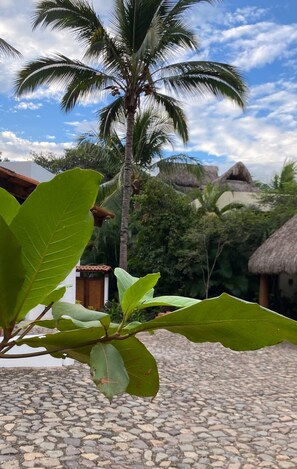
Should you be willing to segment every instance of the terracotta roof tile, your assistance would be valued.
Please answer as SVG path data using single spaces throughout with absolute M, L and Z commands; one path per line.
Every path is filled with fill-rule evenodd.
M 76 266 L 76 271 L 79 272 L 101 272 L 106 273 L 112 270 L 113 269 L 109 266 L 105 265 L 80 265 Z

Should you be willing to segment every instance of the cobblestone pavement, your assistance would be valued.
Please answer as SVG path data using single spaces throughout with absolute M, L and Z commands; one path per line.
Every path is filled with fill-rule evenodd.
M 157 358 L 161 377 L 161 388 L 157 398 L 153 401 L 125 396 L 118 397 L 110 406 L 106 399 L 98 394 L 90 379 L 88 368 L 81 365 L 56 369 L 0 369 L 1 402 L 0 413 L 0 469 L 48 468 L 71 469 L 97 468 L 128 469 L 164 468 L 175 469 L 204 469 L 211 468 L 244 469 L 297 468 L 297 384 L 296 369 L 297 347 L 286 344 L 253 352 L 238 353 L 225 349 L 218 344 L 192 344 L 183 338 L 163 332 L 150 336 L 145 336 L 144 341 Z

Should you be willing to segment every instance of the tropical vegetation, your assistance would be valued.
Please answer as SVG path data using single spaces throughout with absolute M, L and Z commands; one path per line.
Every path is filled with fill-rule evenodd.
M 121 228 L 120 235 L 120 266 L 127 268 L 128 227 L 131 192 L 132 161 L 133 149 L 133 134 L 135 130 L 135 114 L 144 101 L 153 105 L 170 117 L 175 131 L 185 143 L 188 139 L 188 131 L 185 115 L 177 97 L 183 95 L 199 96 L 206 93 L 229 98 L 242 107 L 244 107 L 246 86 L 236 68 L 223 63 L 199 61 L 183 61 L 179 63 L 172 63 L 172 53 L 199 52 L 197 38 L 187 25 L 186 16 L 190 7 L 203 1 L 211 4 L 213 0 L 199 0 L 168 2 L 157 0 L 115 0 L 111 25 L 107 27 L 86 0 L 43 0 L 38 3 L 36 8 L 33 27 L 43 26 L 61 30 L 70 30 L 85 49 L 85 57 L 89 64 L 60 55 L 52 57 L 42 57 L 26 65 L 19 73 L 16 85 L 16 92 L 18 97 L 29 91 L 33 91 L 39 86 L 57 82 L 64 84 L 65 92 L 60 104 L 67 112 L 74 107 L 78 100 L 90 95 L 108 91 L 112 99 L 108 105 L 99 111 L 101 137 L 106 137 L 110 135 L 116 123 L 125 116 L 126 121 L 125 140 L 125 153 L 123 177 Z M 169 93 L 164 95 L 162 87 Z

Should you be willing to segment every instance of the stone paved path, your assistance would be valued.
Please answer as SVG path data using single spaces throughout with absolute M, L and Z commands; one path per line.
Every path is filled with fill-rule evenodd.
M 0 411 L 0 469 L 50 468 L 69 469 L 99 468 L 124 469 L 166 468 L 173 469 L 204 469 L 211 468 L 244 469 L 297 468 L 297 348 L 286 344 L 254 352 L 234 353 L 216 344 L 192 344 L 180 337 L 163 332 L 144 338 L 145 342 L 158 360 L 161 378 L 161 391 L 154 401 L 122 396 L 109 405 L 108 401 L 99 395 L 90 380 L 88 369 L 80 365 L 66 368 L 42 370 L 36 369 L 0 369 L 1 404 Z

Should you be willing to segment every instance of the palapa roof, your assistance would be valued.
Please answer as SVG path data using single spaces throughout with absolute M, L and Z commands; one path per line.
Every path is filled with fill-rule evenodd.
M 250 272 L 257 274 L 276 274 L 285 273 L 292 274 L 297 273 L 297 215 L 296 215 L 288 221 L 279 229 L 275 232 L 254 252 L 249 261 L 248 267 Z
M 214 182 L 220 186 L 227 186 L 231 191 L 240 192 L 258 192 L 259 190 L 255 185 L 252 179 L 252 177 L 249 171 L 246 167 L 242 162 L 237 162 L 221 176 L 217 178 Z
M 33 191 L 39 183 L 39 181 L 20 174 L 13 171 L 4 167 L 0 166 L 0 186 L 6 190 L 15 197 L 22 203 Z M 94 217 L 94 225 L 100 227 L 105 219 L 115 218 L 115 216 L 113 213 L 101 207 L 95 206 L 91 210 Z
M 186 171 L 185 164 L 179 163 L 173 163 L 170 167 L 168 162 L 163 170 L 162 164 L 159 168 L 160 171 L 157 177 L 167 183 L 171 184 L 183 192 L 188 192 L 197 188 L 201 188 L 208 183 L 212 182 L 218 178 L 218 167 L 211 165 L 202 165 L 202 170 L 203 172 L 199 178 L 194 174 L 196 169 L 198 174 L 199 169 L 199 165 L 189 164 L 188 163 L 189 171 Z

